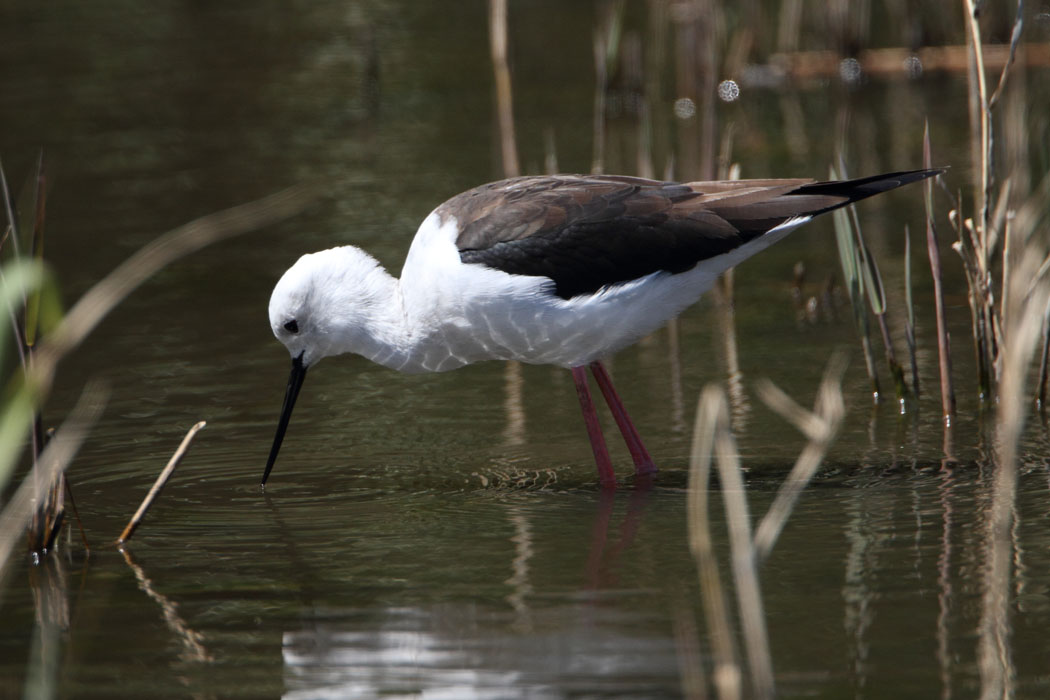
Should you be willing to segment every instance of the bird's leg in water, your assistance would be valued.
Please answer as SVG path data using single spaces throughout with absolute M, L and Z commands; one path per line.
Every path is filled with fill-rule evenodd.
M 585 369 L 581 367 L 572 367 L 571 371 L 575 383 L 588 434 L 597 466 L 601 485 L 606 488 L 615 488 L 615 476 L 608 450 L 603 436 L 589 388 Z
M 635 473 L 639 476 L 656 472 L 657 468 L 642 441 L 613 385 L 607 371 L 600 361 L 590 363 L 590 368 L 622 434 L 635 465 Z

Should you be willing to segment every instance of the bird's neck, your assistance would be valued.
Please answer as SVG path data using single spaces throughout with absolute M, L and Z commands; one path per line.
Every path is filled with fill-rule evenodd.
M 376 262 L 362 277 L 357 278 L 353 284 L 335 284 L 335 293 L 348 298 L 331 299 L 327 306 L 334 310 L 326 336 L 330 339 L 330 346 L 324 350 L 323 355 L 354 353 L 386 367 L 409 373 L 432 372 L 461 366 L 464 362 L 448 363 L 448 353 L 434 347 L 440 344 L 425 318 L 411 312 L 406 302 L 402 281 L 392 276 Z
M 331 312 L 326 336 L 331 344 L 323 353 L 329 355 L 352 353 L 389 367 L 399 368 L 411 354 L 410 335 L 405 317 L 403 300 L 399 281 L 377 264 L 368 274 L 351 285 L 338 285 L 334 291 L 339 296 L 345 294 L 351 298 L 333 299 L 327 304 Z

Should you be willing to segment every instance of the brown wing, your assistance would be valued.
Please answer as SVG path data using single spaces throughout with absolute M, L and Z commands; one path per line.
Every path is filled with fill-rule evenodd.
M 812 216 L 886 190 L 932 175 L 936 171 L 916 171 L 834 183 L 818 183 L 802 179 L 671 183 L 624 176 L 585 176 L 565 175 L 517 178 L 484 185 L 451 198 L 437 210 L 443 218 L 454 216 L 460 229 L 456 240 L 463 263 L 485 265 L 510 273 L 551 278 L 558 296 L 569 298 L 660 271 L 676 274 L 691 269 L 702 260 L 724 254 L 794 217 Z

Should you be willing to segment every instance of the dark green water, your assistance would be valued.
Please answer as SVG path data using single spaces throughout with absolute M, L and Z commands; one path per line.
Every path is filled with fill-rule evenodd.
M 676 629 L 696 618 L 702 663 L 711 663 L 685 517 L 686 472 L 697 396 L 706 383 L 727 381 L 721 316 L 706 299 L 682 316 L 675 341 L 665 330 L 615 357 L 611 370 L 662 472 L 649 489 L 633 488 L 627 453 L 605 426 L 624 485 L 614 493 L 600 493 L 571 381 L 564 370 L 522 366 L 519 381 L 500 363 L 440 375 L 405 377 L 353 357 L 328 360 L 311 372 L 266 494 L 257 488 L 286 378 L 288 357 L 267 328 L 266 306 L 273 283 L 299 254 L 339 244 L 361 244 L 396 272 L 419 221 L 448 195 L 501 176 L 484 3 L 223 3 L 109 3 L 13 3 L 0 6 L 0 155 L 16 190 L 42 145 L 50 172 L 47 251 L 70 301 L 152 237 L 189 219 L 305 181 L 321 182 L 326 196 L 295 219 L 188 257 L 140 288 L 64 366 L 45 418 L 57 425 L 89 377 L 106 377 L 113 389 L 106 412 L 69 473 L 93 553 L 85 557 L 76 532 L 44 566 L 13 565 L 0 594 L 0 697 L 19 697 L 44 660 L 58 664 L 48 678 L 62 697 L 676 697 L 681 691 Z M 774 666 L 781 695 L 815 697 L 974 697 L 980 689 L 977 654 L 992 457 L 990 421 L 963 387 L 953 463 L 942 463 L 930 283 L 916 272 L 923 399 L 902 418 L 891 401 L 873 410 L 848 306 L 841 300 L 808 321 L 792 299 L 792 266 L 806 264 L 808 296 L 839 270 L 830 220 L 814 223 L 736 271 L 736 327 L 740 388 L 733 410 L 752 512 L 763 513 L 805 441 L 757 400 L 753 381 L 766 376 L 808 406 L 830 354 L 840 347 L 852 353 L 844 388 L 851 413 L 822 473 L 803 495 L 761 577 Z M 732 122 L 743 177 L 825 175 L 835 152 L 834 132 L 847 114 L 853 174 L 919 166 L 922 120 L 929 116 L 938 162 L 952 164 L 951 187 L 969 186 L 965 85 L 961 76 L 937 75 L 910 82 L 869 80 L 847 90 L 836 82 L 770 90 L 746 87 L 740 101 L 716 107 L 720 130 Z M 594 6 L 512 2 L 510 30 L 519 152 L 525 172 L 542 172 L 549 133 L 562 171 L 588 171 L 592 160 Z M 1016 517 L 1009 659 L 1017 696 L 1041 697 L 1050 686 L 1050 553 L 1048 434 L 1037 419 L 1026 433 Z M 902 227 L 921 230 L 921 190 L 913 189 L 865 203 L 859 211 L 897 309 L 903 296 Z M 111 544 L 185 431 L 202 418 L 207 426 L 124 555 Z M 653 106 L 654 166 L 661 173 L 696 123 L 673 118 L 673 64 L 667 64 Z M 948 296 L 961 387 L 973 374 L 963 276 L 945 241 Z M 620 114 L 609 121 L 606 171 L 636 172 L 637 120 Z M 1046 77 L 1031 76 L 1031 105 L 1046 97 Z M 1047 40 L 1046 22 L 1033 21 L 1032 40 Z M 727 556 L 725 527 L 718 519 L 716 547 Z M 904 346 L 899 312 L 891 330 Z M 885 45 L 906 44 L 889 30 Z

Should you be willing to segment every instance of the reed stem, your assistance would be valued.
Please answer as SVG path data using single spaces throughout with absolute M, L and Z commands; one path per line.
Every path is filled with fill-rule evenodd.
M 952 377 L 950 337 L 947 324 L 941 264 L 936 230 L 933 214 L 933 179 L 929 179 L 924 182 L 924 201 L 925 205 L 927 250 L 933 283 L 938 346 L 942 419 L 945 425 L 951 425 L 955 411 L 955 397 Z M 924 167 L 931 167 L 932 161 L 928 121 L 925 126 L 923 146 L 923 155 Z
M 131 538 L 155 500 L 168 481 L 186 453 L 193 439 L 199 431 L 206 426 L 206 421 L 200 421 L 191 427 L 161 473 L 158 477 L 135 513 L 117 540 L 118 545 L 124 544 Z

